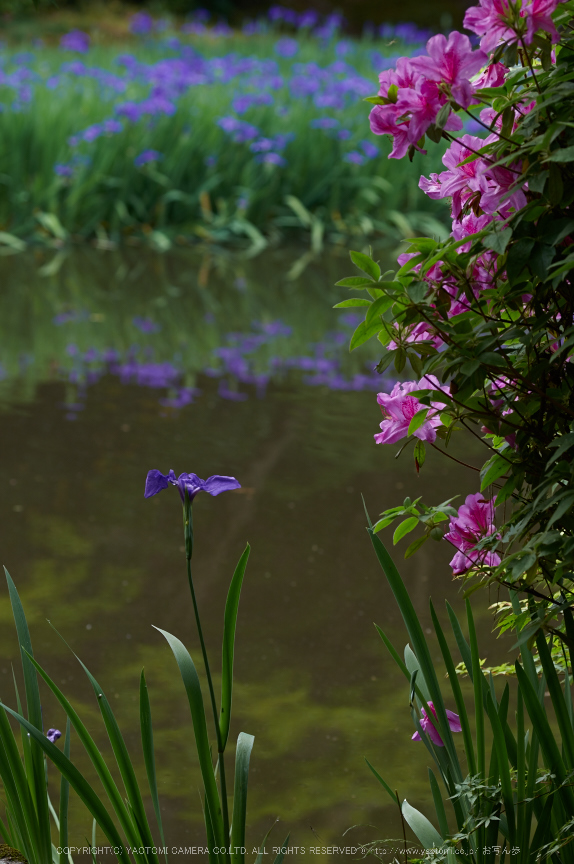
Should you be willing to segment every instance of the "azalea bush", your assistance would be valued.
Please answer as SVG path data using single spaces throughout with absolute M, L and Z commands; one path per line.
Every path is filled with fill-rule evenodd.
M 361 273 L 337 284 L 371 295 L 344 301 L 337 306 L 364 307 L 365 317 L 351 338 L 351 350 L 375 337 L 386 349 L 377 367 L 380 373 L 392 364 L 402 379 L 377 397 L 383 416 L 375 442 L 413 447 L 416 470 L 422 469 L 429 448 L 447 454 L 452 435 L 464 432 L 480 439 L 487 459 L 477 473 L 477 490 L 460 506 L 408 500 L 384 513 L 374 528 L 377 532 L 404 516 L 394 535 L 395 542 L 421 526 L 423 533 L 407 548 L 408 557 L 430 538 L 450 542 L 455 553 L 451 563 L 454 575 L 485 585 L 498 581 L 521 596 L 520 629 L 531 641 L 540 628 L 557 639 L 566 665 L 574 648 L 573 600 L 574 596 L 574 495 L 571 460 L 574 443 L 574 303 L 572 285 L 574 218 L 574 102 L 573 3 L 493 4 L 488 0 L 466 12 L 465 24 L 482 38 L 478 49 L 460 32 L 429 39 L 427 56 L 399 60 L 396 69 L 384 71 L 370 117 L 372 131 L 392 135 L 395 159 L 445 138 L 451 143 L 443 159 L 446 171 L 421 178 L 419 187 L 431 197 L 450 200 L 453 231 L 448 239 L 414 238 L 399 259 L 399 270 L 384 273 L 368 255 L 351 253 Z M 485 127 L 485 135 L 453 137 L 465 112 L 474 113 Z M 505 616 L 505 626 L 516 622 L 511 614 Z M 403 380 L 410 368 L 416 380 Z
M 381 372 L 393 365 L 401 380 L 377 398 L 383 417 L 375 442 L 412 447 L 416 472 L 422 470 L 429 448 L 476 473 L 476 491 L 463 501 L 427 502 L 409 499 L 385 511 L 370 529 L 385 573 L 396 588 L 398 575 L 376 534 L 395 522 L 394 543 L 419 529 L 406 551 L 407 558 L 431 538 L 453 547 L 452 572 L 469 591 L 494 584 L 508 589 L 496 605 L 500 629 L 515 629 L 522 659 L 500 670 L 517 675 L 516 735 L 508 722 L 508 689 L 500 700 L 482 672 L 476 650 L 469 651 L 459 625 L 452 622 L 463 663 L 457 669 L 446 656 L 446 642 L 435 615 L 435 625 L 457 705 L 456 671 L 466 671 L 474 681 L 478 762 L 461 712 L 468 777 L 462 777 L 451 745 L 452 731 L 429 655 L 403 585 L 395 592 L 410 633 L 417 667 L 404 668 L 410 677 L 420 668 L 418 682 L 410 681 L 415 724 L 438 765 L 459 829 L 452 833 L 432 785 L 442 839 L 480 861 L 494 861 L 495 847 L 525 862 L 544 856 L 560 862 L 574 861 L 573 824 L 574 732 L 571 683 L 574 654 L 574 490 L 572 486 L 572 451 L 574 447 L 574 294 L 572 288 L 574 221 L 574 48 L 573 3 L 554 0 L 483 0 L 466 11 L 465 26 L 475 38 L 456 32 L 430 38 L 426 55 L 399 59 L 395 68 L 382 71 L 370 118 L 371 131 L 392 137 L 391 158 L 409 157 L 446 139 L 444 171 L 421 177 L 419 186 L 429 197 L 450 202 L 452 227 L 449 239 L 413 238 L 398 261 L 399 270 L 384 273 L 370 255 L 350 253 L 361 274 L 337 283 L 370 295 L 343 301 L 339 306 L 364 307 L 365 317 L 351 338 L 351 350 L 376 337 L 385 349 L 377 368 Z M 483 467 L 467 465 L 448 450 L 453 434 L 478 437 L 486 455 Z M 557 737 L 539 704 L 547 690 L 552 700 Z M 487 766 L 484 749 L 485 716 L 491 727 L 495 750 Z M 482 125 L 483 135 L 463 134 L 463 117 L 471 115 Z M 533 726 L 525 740 L 527 714 Z

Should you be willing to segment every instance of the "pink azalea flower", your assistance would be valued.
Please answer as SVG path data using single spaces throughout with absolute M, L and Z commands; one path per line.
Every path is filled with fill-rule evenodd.
M 502 62 L 490 63 L 479 76 L 473 82 L 477 90 L 478 89 L 496 87 L 500 86 L 504 83 L 506 75 L 509 70 Z
M 482 37 L 480 45 L 481 49 L 488 54 L 502 41 L 514 42 L 518 40 L 518 36 L 512 26 L 514 19 L 513 10 L 508 0 L 479 0 L 479 5 L 471 7 L 466 11 L 464 19 L 464 27 Z
M 380 135 L 387 134 L 392 136 L 393 140 L 393 148 L 388 158 L 402 158 L 406 153 L 410 144 L 408 132 L 408 122 L 397 123 L 397 108 L 395 104 L 381 106 L 377 105 L 371 111 L 369 115 L 369 120 L 371 131 L 375 134 Z
M 437 83 L 429 80 L 424 80 L 414 89 L 399 89 L 397 99 L 397 107 L 402 114 L 410 112 L 410 120 L 408 134 L 411 143 L 416 143 L 425 133 L 430 125 L 434 123 L 441 108 L 446 103 L 446 99 L 440 91 Z M 455 114 L 451 113 L 444 128 L 449 131 L 459 131 L 463 125 L 461 119 Z
M 397 382 L 390 394 L 384 393 L 377 394 L 377 401 L 381 408 L 384 419 L 380 424 L 381 432 L 374 435 L 376 444 L 393 443 L 407 436 L 410 423 L 413 417 L 423 406 L 416 397 L 409 395 L 414 391 L 418 391 L 426 389 L 443 389 L 435 376 L 429 375 L 417 382 Z M 416 438 L 433 443 L 436 439 L 436 428 L 442 424 L 437 412 L 442 409 L 442 405 L 438 404 L 429 411 L 424 422 L 414 433 Z
M 423 74 L 427 80 L 447 84 L 455 101 L 464 108 L 469 107 L 475 89 L 469 79 L 481 69 L 488 59 L 485 53 L 481 50 L 473 51 L 469 37 L 454 30 L 447 39 L 443 34 L 434 35 L 427 43 L 428 56 L 416 57 L 411 61 L 411 66 L 417 71 Z M 542 0 L 542 2 L 552 2 L 552 0 Z
M 443 344 L 443 340 L 430 330 L 429 326 L 426 322 L 422 322 L 411 327 L 410 331 L 407 336 L 402 341 L 410 344 L 425 341 L 429 341 L 437 348 Z M 393 340 L 388 345 L 388 350 L 393 350 L 398 347 L 398 343 Z
M 483 538 L 496 534 L 496 527 L 494 523 L 494 507 L 492 501 L 487 501 L 480 492 L 467 496 L 465 504 L 460 507 L 456 518 L 450 518 L 449 532 L 443 536 L 458 549 L 450 564 L 453 570 L 454 575 L 461 575 L 478 565 L 491 566 L 497 566 L 501 560 L 497 553 L 486 550 L 476 550 L 476 544 Z
M 422 717 L 420 722 L 421 727 L 426 734 L 428 734 L 432 742 L 437 746 L 442 747 L 444 743 L 439 733 L 435 727 L 438 726 L 438 718 L 432 701 L 427 703 L 434 717 L 432 723 L 429 719 L 424 708 L 421 709 Z M 455 713 L 447 709 L 446 714 L 451 731 L 460 733 L 461 729 L 460 717 Z M 411 740 L 420 741 L 422 738 L 417 730 L 412 736 Z
M 527 27 L 524 39 L 527 44 L 531 44 L 535 35 L 538 30 L 544 30 L 549 33 L 553 42 L 559 42 L 559 36 L 551 16 L 561 1 L 562 0 L 531 0 L 524 9 L 522 14 L 526 17 Z
M 394 85 L 398 88 L 414 88 L 421 77 L 419 72 L 413 66 L 410 58 L 404 57 L 400 57 L 397 61 L 395 69 L 385 70 L 379 74 L 379 82 L 380 84 L 379 95 L 384 97 L 388 96 L 389 87 Z

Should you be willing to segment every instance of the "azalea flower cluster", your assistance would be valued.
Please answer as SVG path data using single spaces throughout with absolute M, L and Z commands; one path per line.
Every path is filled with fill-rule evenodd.
M 389 158 L 400 158 L 416 149 L 421 150 L 424 135 L 434 126 L 440 138 L 442 130 L 446 132 L 459 131 L 463 128 L 462 119 L 450 110 L 468 109 L 475 101 L 475 92 L 482 87 L 499 85 L 504 79 L 504 66 L 493 59 L 487 71 L 480 77 L 472 80 L 489 60 L 489 53 L 501 42 L 531 44 L 538 31 L 544 31 L 555 42 L 559 38 L 551 16 L 561 0 L 530 0 L 523 4 L 509 0 L 480 0 L 480 5 L 467 10 L 464 21 L 465 27 L 482 37 L 479 49 L 474 50 L 468 36 L 456 31 L 447 37 L 440 33 L 427 41 L 427 55 L 410 58 L 399 58 L 395 68 L 382 71 L 379 76 L 380 86 L 375 106 L 370 113 L 370 129 L 377 135 L 387 134 L 393 138 L 393 148 Z
M 479 5 L 466 10 L 465 27 L 480 37 L 480 48 L 475 48 L 466 34 L 434 35 L 427 43 L 427 55 L 398 59 L 395 68 L 382 71 L 379 76 L 380 87 L 369 120 L 373 133 L 391 135 L 393 147 L 389 158 L 400 158 L 422 148 L 427 134 L 434 140 L 445 136 L 451 143 L 443 158 L 445 170 L 420 179 L 419 187 L 432 199 L 447 199 L 451 204 L 452 238 L 459 243 L 458 253 L 469 251 L 472 237 L 493 222 L 505 223 L 528 203 L 528 184 L 523 179 L 521 161 L 502 164 L 488 154 L 503 135 L 501 114 L 484 100 L 484 89 L 503 85 L 511 70 L 501 61 L 502 49 L 516 43 L 523 52 L 536 41 L 529 54 L 559 39 L 552 17 L 561 0 L 480 0 Z M 416 348 L 424 343 L 441 352 L 446 346 L 440 334 L 439 315 L 451 319 L 469 311 L 482 293 L 494 287 L 502 274 L 497 270 L 497 252 L 486 248 L 467 265 L 464 286 L 440 259 L 424 269 L 420 263 L 410 269 L 429 286 L 426 320 L 385 325 L 392 338 L 388 345 L 389 350 Z M 377 400 L 383 415 L 379 433 L 374 436 L 376 443 L 395 443 L 411 434 L 420 442 L 435 443 L 445 404 L 432 401 L 424 407 L 417 397 L 420 390 L 441 390 L 449 396 L 449 387 L 430 374 L 419 381 L 399 381 L 389 393 L 378 393 Z M 497 567 L 502 559 L 491 547 L 500 536 L 496 530 L 494 505 L 480 493 L 468 496 L 455 517 L 450 515 L 449 529 L 444 538 L 457 549 L 450 565 L 457 576 L 479 567 Z M 516 397 L 510 380 L 501 377 L 485 391 L 501 421 L 512 412 L 511 404 Z M 483 102 L 479 120 L 488 132 L 487 137 L 465 134 L 456 139 L 450 134 L 464 128 L 458 112 Z M 511 133 L 536 104 L 525 99 L 515 105 Z M 502 435 L 509 447 L 516 450 L 516 433 Z M 399 255 L 398 263 L 404 267 L 418 252 Z M 424 422 L 412 424 L 414 416 L 426 407 Z M 492 430 L 483 426 L 483 433 L 493 436 Z M 525 67 L 532 60 L 524 53 Z

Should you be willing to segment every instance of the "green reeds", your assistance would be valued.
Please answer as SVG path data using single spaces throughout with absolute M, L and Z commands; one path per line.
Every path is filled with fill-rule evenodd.
M 574 863 L 573 821 L 574 807 L 574 729 L 568 668 L 561 683 L 546 640 L 539 635 L 536 645 L 544 673 L 538 676 L 531 651 L 521 640 L 521 660 L 516 662 L 516 700 L 515 723 L 508 717 L 510 690 L 508 683 L 500 698 L 495 692 L 492 680 L 481 671 L 479 651 L 471 606 L 467 600 L 468 641 L 448 602 L 447 609 L 454 637 L 473 688 L 474 711 L 467 709 L 446 636 L 431 602 L 431 617 L 448 676 L 451 695 L 448 701 L 455 704 L 461 724 L 463 753 L 459 755 L 446 713 L 446 698 L 438 680 L 430 650 L 407 589 L 393 562 L 369 521 L 368 531 L 377 556 L 399 606 L 409 637 L 404 663 L 384 633 L 377 627 L 381 638 L 410 683 L 413 720 L 443 783 L 442 792 L 433 771 L 428 770 L 439 830 L 405 800 L 400 806 L 402 815 L 425 850 L 425 860 L 455 862 L 459 855 L 476 864 L 490 864 L 503 859 L 525 864 L 541 860 L 562 864 Z M 435 744 L 419 719 L 419 711 L 423 709 L 445 746 Z M 368 761 L 371 770 L 396 805 L 396 794 Z M 551 723 L 544 706 L 544 693 L 550 697 L 556 723 Z

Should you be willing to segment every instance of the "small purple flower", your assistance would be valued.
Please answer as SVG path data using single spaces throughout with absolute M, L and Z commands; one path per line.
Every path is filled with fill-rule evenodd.
M 200 491 L 204 491 L 215 497 L 225 491 L 241 488 L 240 484 L 234 477 L 219 475 L 214 475 L 203 481 L 195 473 L 181 473 L 177 479 L 172 468 L 167 475 L 163 475 L 158 469 L 153 469 L 148 472 L 146 480 L 144 497 L 149 498 L 166 489 L 170 483 L 178 488 L 182 502 L 185 502 L 185 492 L 187 491 L 190 502 Z
M 367 158 L 371 159 L 375 158 L 380 155 L 380 151 L 379 147 L 371 141 L 367 140 L 363 140 L 360 145 L 363 151 Z
M 46 735 L 47 739 L 52 743 L 53 743 L 61 737 L 61 733 L 58 729 L 50 728 Z
M 129 28 L 131 33 L 135 35 L 146 35 L 152 32 L 154 25 L 154 20 L 148 13 L 140 12 L 133 15 L 130 20 Z
M 148 318 L 144 318 L 139 316 L 135 316 L 132 320 L 133 325 L 139 329 L 143 333 L 153 333 L 157 332 L 162 329 L 157 323 Z
M 64 49 L 81 53 L 86 53 L 89 51 L 90 43 L 90 38 L 88 34 L 79 30 L 73 30 L 62 37 L 60 41 L 60 47 Z
M 256 157 L 256 161 L 274 165 L 281 167 L 287 164 L 286 160 L 279 154 L 271 152 L 265 152 L 267 153 L 260 154 Z
M 280 56 L 284 58 L 292 58 L 299 52 L 299 43 L 293 38 L 286 37 L 279 40 L 274 47 L 275 52 Z
M 134 160 L 134 165 L 137 167 L 141 167 L 149 163 L 154 162 L 161 161 L 163 158 L 163 154 L 155 150 L 146 150 L 139 154 Z
M 421 710 L 422 716 L 420 723 L 421 727 L 426 734 L 428 734 L 431 740 L 436 746 L 443 747 L 444 743 L 436 728 L 438 724 L 438 719 L 432 702 L 429 702 L 428 705 L 433 715 L 433 722 L 430 721 L 424 709 Z M 461 732 L 461 725 L 459 715 L 447 709 L 446 714 L 451 731 L 456 732 Z M 418 730 L 412 735 L 412 740 L 418 741 L 422 740 Z
M 366 157 L 362 154 L 357 151 L 351 151 L 345 155 L 344 160 L 350 163 L 360 165 L 364 164 Z

